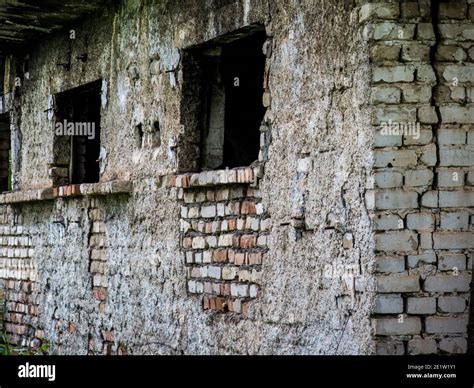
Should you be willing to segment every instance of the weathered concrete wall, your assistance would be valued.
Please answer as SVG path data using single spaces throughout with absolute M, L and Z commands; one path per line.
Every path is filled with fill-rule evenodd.
M 54 118 L 51 110 L 53 94 L 102 78 L 101 143 L 108 155 L 101 181 L 131 181 L 131 189 L 112 194 L 77 195 L 91 190 L 74 187 L 57 192 L 37 194 L 45 200 L 25 202 L 6 205 L 2 233 L 5 239 L 7 328 L 14 343 L 46 338 L 53 353 L 69 354 L 104 353 L 250 353 L 353 354 L 440 351 L 457 352 L 466 334 L 467 291 L 444 278 L 445 254 L 465 261 L 455 281 L 470 282 L 472 235 L 468 226 L 443 228 L 456 212 L 469 212 L 469 161 L 443 165 L 445 146 L 459 137 L 462 156 L 468 153 L 472 121 L 470 66 L 456 70 L 467 79 L 460 81 L 466 97 L 460 101 L 435 100 L 434 86 L 442 90 L 440 61 L 429 54 L 440 42 L 428 33 L 433 23 L 429 4 L 424 1 L 351 7 L 347 1 L 196 1 L 194 8 L 172 0 L 151 4 L 128 0 L 75 26 L 76 40 L 70 40 L 69 32 L 52 36 L 29 53 L 29 76 L 16 91 L 13 126 L 22 133 L 17 190 L 48 189 L 52 184 L 47 165 L 53 162 Z M 197 132 L 189 123 L 181 50 L 255 23 L 263 24 L 268 35 L 264 103 L 266 107 L 259 160 L 252 168 L 196 174 L 177 174 L 193 168 L 192 142 Z M 388 119 L 421 122 L 423 135 L 414 142 L 395 136 L 379 136 L 380 123 Z M 473 4 L 462 2 L 464 17 L 446 15 L 462 26 L 451 40 L 468 53 Z M 443 128 L 435 106 L 438 101 L 447 104 L 437 110 L 460 108 L 464 122 L 447 122 Z M 153 122 L 159 121 L 160 139 L 141 146 L 137 133 L 138 124 L 153 137 Z M 449 333 L 424 329 L 446 317 L 456 322 L 457 331 Z M 463 311 L 441 311 L 444 297 L 464 298 Z M 442 174 L 455 172 L 459 170 L 463 184 L 441 186 Z M 442 290 L 428 290 L 429 277 L 441 281 Z M 447 236 L 463 246 L 437 246 Z M 429 266 L 418 266 L 420 256 L 434 257 Z M 440 205 L 442 196 L 459 199 L 456 204 Z M 23 260 L 30 262 L 25 272 L 14 272 Z M 57 65 L 71 58 L 70 70 Z M 7 198 L 18 203 L 22 193 Z M 448 143 L 441 143 L 441 131 L 447 135 Z M 75 58 L 87 52 L 87 62 Z M 420 311 L 426 301 L 429 309 Z

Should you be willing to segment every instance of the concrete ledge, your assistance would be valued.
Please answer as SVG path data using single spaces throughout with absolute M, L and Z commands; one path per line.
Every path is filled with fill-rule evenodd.
M 237 184 L 246 184 L 253 183 L 258 178 L 262 177 L 262 166 L 258 166 L 256 167 L 248 167 L 220 170 L 205 171 L 198 173 L 193 173 L 181 174 L 169 177 L 167 185 L 171 187 L 186 188 Z
M 132 181 L 111 181 L 107 182 L 103 182 L 86 184 L 78 184 L 58 187 L 54 188 L 38 189 L 12 192 L 0 194 L 0 204 L 7 204 L 31 202 L 46 200 L 51 200 L 57 198 L 71 197 L 88 196 L 95 196 L 116 194 L 125 193 L 129 193 L 133 190 L 133 185 Z
M 80 190 L 81 194 L 86 195 L 106 195 L 110 194 L 131 193 L 133 189 L 133 181 L 109 181 L 109 182 L 90 184 L 80 184 Z

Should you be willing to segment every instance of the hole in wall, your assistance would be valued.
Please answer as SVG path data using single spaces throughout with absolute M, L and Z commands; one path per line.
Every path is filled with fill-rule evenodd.
M 143 147 L 143 134 L 144 136 L 143 129 L 143 125 L 144 124 L 140 123 L 135 126 L 135 133 L 136 143 L 136 147 L 139 148 Z
M 158 147 L 161 146 L 161 133 L 159 121 L 157 121 L 157 120 L 153 122 L 153 145 L 154 147 Z

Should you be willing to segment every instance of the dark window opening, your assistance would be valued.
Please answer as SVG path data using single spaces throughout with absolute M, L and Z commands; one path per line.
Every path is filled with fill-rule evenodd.
M 7 191 L 11 191 L 12 187 L 11 158 L 11 140 L 10 119 L 8 114 L 0 115 L 0 191 L 3 192 Z
M 262 52 L 262 47 L 265 40 L 265 34 L 261 33 L 247 38 L 238 40 L 225 46 L 222 54 L 224 81 L 226 88 L 225 121 L 224 148 L 224 166 L 232 167 L 249 165 L 258 158 L 260 134 L 259 130 L 265 111 L 262 103 L 265 57 Z
M 56 94 L 56 116 L 54 154 L 54 167 L 53 180 L 54 186 L 69 184 L 91 183 L 98 182 L 100 177 L 99 157 L 100 151 L 100 136 L 101 80 L 93 82 L 61 93 Z
M 188 50 L 187 67 L 185 63 L 184 71 L 199 75 L 197 79 L 202 81 L 199 86 L 192 85 L 187 88 L 198 93 L 199 100 L 196 105 L 199 112 L 194 122 L 200 129 L 200 150 L 199 163 L 201 170 L 247 166 L 257 160 L 260 147 L 260 128 L 265 111 L 262 101 L 265 59 L 262 49 L 266 36 L 264 31 L 257 28 L 256 30 L 233 34 L 222 39 Z M 185 82 L 194 82 L 191 78 L 185 77 Z

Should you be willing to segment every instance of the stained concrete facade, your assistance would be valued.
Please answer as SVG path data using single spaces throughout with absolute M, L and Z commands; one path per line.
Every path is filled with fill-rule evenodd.
M 174 1 L 145 2 L 125 0 L 103 9 L 4 58 L 5 81 L 2 111 L 10 113 L 12 192 L 1 195 L 2 211 L 2 281 L 6 306 L 5 327 L 12 343 L 25 346 L 47 341 L 54 354 L 370 354 L 465 353 L 467 348 L 473 238 L 472 226 L 473 52 L 473 3 L 469 0 L 430 5 L 429 1 L 368 3 L 327 1 L 196 1 L 193 7 Z M 256 28 L 266 31 L 262 103 L 267 110 L 262 121 L 258 161 L 242 168 L 198 172 L 199 132 L 193 110 L 196 99 L 188 49 Z M 97 80 L 101 80 L 100 137 L 100 182 L 55 187 L 51 172 L 55 150 L 55 95 Z M 413 124 L 419 135 L 382 131 L 387 123 Z

